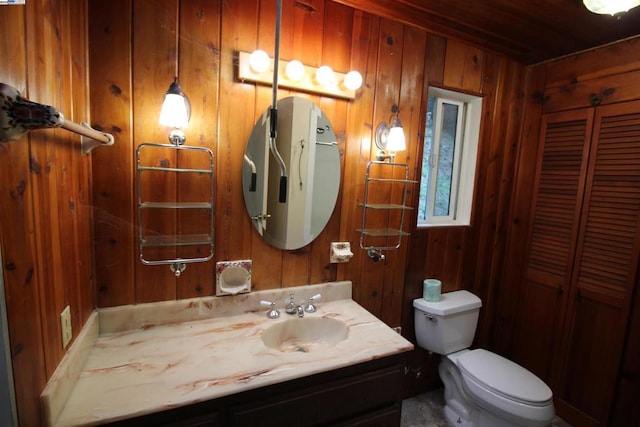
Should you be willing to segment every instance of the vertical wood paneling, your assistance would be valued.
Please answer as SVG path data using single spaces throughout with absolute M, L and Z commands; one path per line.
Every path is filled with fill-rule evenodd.
M 89 9 L 89 36 L 92 44 L 89 50 L 91 95 L 91 114 L 94 127 L 112 133 L 117 140 L 112 147 L 92 152 L 93 199 L 97 295 L 98 306 L 105 307 L 135 303 L 134 274 L 134 264 L 139 263 L 136 247 L 134 229 L 136 222 L 134 211 L 134 170 L 132 108 L 133 102 L 131 75 L 132 6 L 130 0 L 118 0 L 113 2 L 91 1 Z
M 391 106 L 395 104 L 402 108 L 400 95 L 401 85 L 399 78 L 402 74 L 404 27 L 400 24 L 390 21 L 382 20 L 380 24 L 380 32 L 378 38 L 378 45 L 376 79 L 376 90 L 374 94 L 373 129 L 382 121 L 388 121 L 391 113 Z M 388 259 L 375 262 L 364 254 L 358 282 L 359 303 L 373 313 L 379 316 L 383 313 L 385 290 L 385 282 L 392 280 L 387 274 L 392 274 L 393 268 L 398 261 L 396 252 L 392 251 L 385 254 Z M 389 185 L 382 185 L 378 187 L 372 187 L 371 200 L 390 200 L 391 194 L 391 189 Z M 374 224 L 384 224 L 386 212 L 375 212 L 371 217 Z M 369 134 L 371 150 L 377 152 L 373 138 L 373 134 Z M 380 177 L 388 168 L 377 168 L 375 174 Z M 366 171 L 363 168 L 358 179 L 364 181 Z M 344 224 L 348 227 L 360 228 L 360 222 L 352 224 Z M 360 193 L 357 197 L 362 198 L 364 194 Z M 361 208 L 357 208 L 361 215 Z
M 437 230 L 419 229 L 415 228 L 412 236 L 407 243 L 409 254 L 408 258 L 404 292 L 404 300 L 402 314 L 402 325 L 405 337 L 415 337 L 413 317 L 412 300 L 422 296 L 422 280 L 427 277 L 444 277 L 442 257 L 445 252 L 432 244 L 439 241 Z M 424 85 L 422 89 L 423 99 L 427 99 L 429 84 L 441 84 L 444 77 L 444 63 L 446 51 L 447 39 L 427 33 L 424 57 Z M 416 177 L 420 176 L 423 147 L 421 142 L 415 149 L 416 157 Z M 424 126 L 427 106 L 423 104 L 420 112 L 421 118 L 420 126 Z M 443 280 L 443 291 L 447 290 L 449 280 Z M 446 231 L 441 231 L 439 236 L 444 238 Z M 411 215 L 411 220 L 415 221 L 416 215 Z M 439 257 L 436 259 L 429 259 L 428 257 Z M 413 190 L 419 192 L 419 188 Z M 425 131 L 421 131 L 422 136 Z
M 625 106 L 620 100 L 638 99 L 637 76 L 637 39 L 633 39 L 530 68 L 525 88 L 526 110 L 516 171 L 517 177 L 510 217 L 510 231 L 505 262 L 505 274 L 499 297 L 492 343 L 503 352 L 546 378 L 551 377 L 559 415 L 576 425 L 623 425 L 638 419 L 634 410 L 639 381 L 631 372 L 638 371 L 638 359 L 632 357 L 638 331 L 632 327 L 625 334 L 627 310 L 631 301 L 629 293 L 622 298 L 614 283 L 619 279 L 607 273 L 608 278 L 589 281 L 593 274 L 603 274 L 601 265 L 584 267 L 592 262 L 623 266 L 633 272 L 634 279 L 626 279 L 625 287 L 637 294 L 636 243 L 631 251 L 632 263 L 619 260 L 625 256 L 594 255 L 589 252 L 594 248 L 602 250 L 601 243 L 589 247 L 593 236 L 585 237 L 584 249 L 580 238 L 575 242 L 576 260 L 572 287 L 569 292 L 557 276 L 565 277 L 562 271 L 554 274 L 564 259 L 574 259 L 558 241 L 558 233 L 548 233 L 554 243 L 549 247 L 540 246 L 536 252 L 539 274 L 520 277 L 525 271 L 522 242 L 527 240 L 526 229 L 537 221 L 530 204 L 534 165 L 531 159 L 536 150 L 541 113 L 552 111 L 542 117 L 568 116 L 589 110 L 593 103 L 590 94 L 599 95 L 607 88 L 609 94 L 601 102 L 610 106 L 596 107 L 596 114 Z M 613 179 L 605 173 L 603 182 L 617 186 L 597 193 L 605 194 L 609 201 L 617 197 L 617 188 L 624 188 L 624 202 L 614 202 L 616 217 L 636 188 L 625 180 L 632 180 L 637 168 L 625 166 L 628 170 Z M 594 220 L 589 211 L 581 220 L 582 233 L 588 234 L 589 226 L 600 222 L 607 225 L 596 230 L 619 226 L 621 220 Z M 630 151 L 615 161 L 611 171 L 616 171 L 634 157 Z M 616 157 L 613 151 L 600 158 L 593 152 L 589 155 L 596 163 Z M 619 242 L 633 235 L 631 227 L 610 241 Z M 620 345 L 626 339 L 622 356 L 626 364 L 618 371 Z M 566 173 L 562 178 L 548 181 L 554 185 L 570 182 Z M 597 173 L 586 181 L 587 200 L 591 183 L 598 180 Z M 547 212 L 559 211 L 563 206 L 553 202 Z M 615 401 L 615 415 L 608 414 L 610 401 Z M 549 158 L 569 163 L 554 152 Z M 598 125 L 594 126 L 594 147 L 598 140 Z M 618 394 L 613 396 L 613 384 L 617 380 Z M 637 114 L 637 106 L 628 112 Z M 528 333 L 533 339 L 523 340 Z M 548 351 L 551 347 L 553 354 L 549 358 Z M 552 334 L 564 327 L 564 332 Z M 601 209 L 597 202 L 592 208 Z
M 325 5 L 323 1 L 309 6 L 312 10 L 297 3 L 289 4 L 283 2 L 280 49 L 281 58 L 297 59 L 306 64 L 320 65 L 322 59 L 323 37 L 326 30 L 325 25 L 330 25 L 325 20 Z M 277 251 L 281 260 L 281 271 L 280 286 L 295 286 L 305 283 L 310 283 L 310 273 L 312 261 L 311 254 L 316 242 L 293 251 Z M 308 45 L 303 46 L 297 39 L 295 29 L 301 29 L 305 35 L 305 39 L 310 41 Z M 263 2 L 261 17 L 263 23 L 264 9 L 265 5 L 269 10 L 274 11 L 276 2 Z M 275 13 L 273 23 L 265 22 L 267 30 L 271 29 L 274 33 L 271 39 L 275 41 Z M 293 95 L 290 91 L 279 89 L 278 94 L 278 99 Z M 319 104 L 320 96 L 302 94 L 316 104 Z M 259 39 L 264 40 L 264 33 L 261 29 Z M 289 185 L 293 184 L 291 175 L 289 172 Z M 319 265 L 323 260 L 319 258 L 314 261 Z
M 481 345 L 487 345 L 491 329 L 494 309 L 494 300 L 502 273 L 502 268 L 509 202 L 512 189 L 515 157 L 515 150 L 518 144 L 518 133 L 521 123 L 521 98 L 519 89 L 522 84 L 523 67 L 500 59 L 488 53 L 485 60 L 482 91 L 485 96 L 483 107 L 484 138 L 480 147 L 480 168 L 476 175 L 477 188 L 476 193 L 485 195 L 476 199 L 474 215 L 474 222 L 479 225 L 480 232 L 473 235 L 472 240 L 468 242 L 472 250 L 466 253 L 464 265 L 476 264 L 472 274 L 464 274 L 463 281 L 466 287 L 473 289 L 484 301 L 481 321 L 476 336 Z M 478 257 L 476 253 L 482 253 L 483 257 Z
M 352 242 L 354 256 L 349 263 L 338 265 L 338 280 L 353 280 L 353 296 L 355 300 L 361 301 L 362 294 L 361 278 L 359 272 L 364 264 L 370 262 L 364 251 L 359 248 L 359 237 L 355 230 L 360 227 L 362 211 L 357 205 L 363 201 L 364 183 L 364 173 L 367 161 L 369 160 L 373 142 L 372 137 L 373 124 L 371 118 L 373 110 L 376 83 L 378 54 L 378 45 L 380 26 L 380 19 L 357 10 L 354 15 L 353 36 L 353 43 L 351 53 L 351 68 L 360 70 L 363 77 L 363 87 L 358 94 L 358 101 L 350 105 L 347 126 L 348 132 L 346 138 L 344 169 L 341 189 L 342 195 L 340 240 Z
M 326 2 L 324 9 L 324 23 L 323 28 L 321 64 L 331 64 L 335 71 L 348 72 L 351 68 L 351 52 L 353 41 L 354 9 L 332 2 Z M 332 241 L 337 241 L 341 225 L 340 207 L 342 202 L 342 192 L 340 190 L 334 211 L 324 230 L 310 246 L 310 264 L 309 283 L 318 283 L 336 279 L 337 265 L 329 263 L 329 248 Z M 349 102 L 325 97 L 319 101 L 319 106 L 329 119 L 337 138 L 338 146 L 341 154 L 340 158 L 341 176 L 344 176 L 344 161 L 345 139 L 347 132 L 347 118 Z
M 342 184 L 336 210 L 323 234 L 313 244 L 298 251 L 284 252 L 267 245 L 256 233 L 245 211 L 241 185 L 242 152 L 256 119 L 270 105 L 271 89 L 234 81 L 237 50 L 273 49 L 275 0 L 223 1 L 140 0 L 90 1 L 89 14 L 90 49 L 86 44 L 86 2 L 28 1 L 26 7 L 0 7 L 0 53 L 9 60 L 0 70 L 1 81 L 14 85 L 35 101 L 57 105 L 69 119 L 85 120 L 87 87 L 91 87 L 91 112 L 94 125 L 116 135 L 116 146 L 97 149 L 88 157 L 77 154 L 78 137 L 61 130 L 41 130 L 9 145 L 0 145 L 0 198 L 3 208 L 0 229 L 14 371 L 21 425 L 39 425 L 38 393 L 64 353 L 60 344 L 59 313 L 65 304 L 71 304 L 76 334 L 91 310 L 96 285 L 99 307 L 212 294 L 214 261 L 252 258 L 254 289 L 265 289 L 340 278 L 354 281 L 354 298 L 393 327 L 401 320 L 405 336 L 413 338 L 411 299 L 420 296 L 422 278 L 429 276 L 441 277 L 446 291 L 467 287 L 482 295 L 485 305 L 479 339 L 505 351 L 515 331 L 513 321 L 527 225 L 535 148 L 544 87 L 544 66 L 529 71 L 527 82 L 523 84 L 524 66 L 476 47 L 371 15 L 330 1 L 284 2 L 281 57 L 316 65 L 328 63 L 341 72 L 357 68 L 364 76 L 364 85 L 352 102 L 306 95 L 323 108 L 337 131 L 343 164 Z M 411 215 L 411 238 L 382 262 L 374 264 L 358 246 L 365 165 L 375 150 L 372 139 L 376 124 L 388 119 L 391 104 L 399 104 L 409 147 L 398 159 L 409 163 L 416 177 L 419 171 L 426 82 L 481 94 L 486 97 L 473 226 L 416 230 Z M 189 268 L 178 281 L 166 266 L 143 267 L 138 259 L 135 205 L 135 147 L 142 142 L 166 142 L 167 132 L 157 122 L 162 97 L 174 75 L 178 63 L 180 83 L 193 101 L 192 123 L 187 130 L 188 143 L 205 145 L 215 150 L 216 176 L 215 260 Z M 637 69 L 637 60 L 619 61 L 638 49 L 632 42 L 619 49 L 606 49 L 602 57 L 588 55 L 550 65 L 552 94 L 570 98 L 574 86 L 566 80 L 594 81 L 604 75 Z M 328 265 L 328 242 L 336 240 L 351 241 L 355 256 L 348 264 Z M 174 194 L 180 183 L 167 179 L 144 188 L 157 194 Z M 92 269 L 89 239 L 92 204 L 97 267 Z M 617 82 L 616 100 L 633 93 L 631 79 Z M 169 215 L 154 226 L 176 228 L 179 220 Z M 86 54 L 91 65 L 89 86 L 86 80 Z M 611 70 L 601 70 L 602 59 L 612 61 Z M 563 98 L 552 108 L 563 108 L 570 102 Z M 77 260 L 72 267 L 65 262 L 67 255 Z M 292 94 L 282 89 L 279 98 Z
M 534 184 L 536 165 L 530 160 L 537 158 L 540 127 L 540 119 L 542 112 L 542 102 L 541 95 L 544 89 L 545 71 L 544 67 L 532 67 L 527 70 L 524 82 L 523 122 L 521 127 L 515 165 L 514 191 L 510 201 L 510 211 L 504 263 L 504 271 L 496 298 L 496 309 L 494 313 L 491 346 L 503 354 L 509 354 L 511 341 L 514 331 L 514 325 L 510 320 L 516 315 L 517 305 L 512 302 L 517 300 L 520 287 L 520 278 L 523 268 L 525 245 L 531 213 L 531 190 Z
M 32 207 L 33 187 L 31 183 L 28 136 L 8 144 L 0 144 L 0 204 L 2 208 L 0 227 L 0 242 L 2 247 L 3 275 L 7 310 L 11 360 L 15 385 L 19 422 L 24 425 L 40 425 L 38 395 L 46 380 L 44 349 L 42 345 L 42 327 L 39 310 L 39 276 L 36 270 L 36 254 L 34 230 L 34 215 Z M 1 7 L 0 12 L 0 27 L 5 29 L 0 42 L 0 54 L 5 58 L 13 58 L 0 68 L 0 80 L 17 88 L 21 93 L 26 94 L 27 76 L 26 46 L 27 42 L 25 24 L 27 13 L 26 7 Z
M 432 227 L 415 231 L 417 236 L 411 238 L 403 310 L 403 327 L 410 338 L 414 332 L 411 300 L 422 295 L 422 278 L 435 277 L 442 280 L 444 292 L 465 288 L 473 291 L 483 299 L 484 303 L 480 325 L 477 336 L 481 343 L 488 342 L 494 311 L 491 300 L 498 291 L 502 274 L 505 236 L 507 224 L 505 211 L 509 205 L 513 182 L 515 151 L 518 145 L 519 131 L 521 124 L 521 90 L 524 67 L 507 59 L 460 42 L 429 36 L 426 45 L 426 55 L 425 80 L 432 84 L 477 94 L 484 97 L 482 125 L 478 152 L 472 223 L 470 227 Z
M 38 274 L 48 285 L 41 286 L 40 303 L 42 315 L 44 345 L 49 348 L 45 355 L 45 367 L 48 374 L 52 372 L 61 356 L 62 350 L 58 317 L 64 303 L 64 271 L 62 267 L 61 226 L 65 225 L 60 216 L 62 194 L 57 191 L 59 174 L 64 164 L 65 151 L 72 142 L 66 131 L 57 129 L 30 133 L 32 174 L 34 190 L 34 207 L 35 231 L 39 238 L 36 242 L 37 258 L 44 261 L 37 264 Z M 51 5 L 45 2 L 33 5 L 33 10 L 27 13 L 27 36 L 34 45 L 34 50 L 28 50 L 27 61 L 32 64 L 44 62 L 42 72 L 46 75 L 56 76 L 62 73 L 61 66 L 60 47 L 55 40 L 59 35 L 59 16 L 60 10 L 56 7 L 54 13 L 44 12 Z M 54 85 L 40 85 L 40 76 L 28 73 L 29 98 L 35 101 L 56 106 L 60 105 L 60 80 Z
M 482 49 L 467 44 L 452 40 L 448 40 L 445 60 L 444 85 L 450 87 L 473 92 L 478 93 L 480 90 L 483 73 L 483 69 L 484 53 Z
M 176 41 L 178 4 L 178 0 L 144 0 L 133 2 L 133 46 L 132 61 L 134 148 L 144 142 L 167 143 L 167 137 L 170 130 L 162 127 L 158 122 L 163 96 L 173 79 L 179 72 L 176 66 L 177 60 L 177 46 Z M 148 266 L 138 262 L 135 265 L 135 294 L 136 302 L 145 302 L 174 299 L 176 295 L 176 278 L 166 265 Z M 147 179 L 140 183 L 141 189 L 152 200 L 176 200 L 176 183 L 174 173 L 153 174 L 153 180 Z M 148 223 L 151 230 L 167 234 L 176 234 L 176 213 L 169 210 L 163 210 L 159 215 L 156 211 Z M 176 154 L 168 151 L 166 156 L 150 158 L 143 152 L 141 156 L 145 164 L 176 166 Z M 166 256 L 175 256 L 175 253 L 167 253 Z M 142 230 L 138 230 L 137 239 Z
M 483 345 L 489 345 L 491 334 L 494 329 L 497 301 L 500 295 L 509 285 L 502 282 L 504 275 L 504 260 L 507 255 L 507 238 L 510 222 L 512 201 L 511 196 L 514 190 L 515 167 L 520 140 L 521 130 L 524 120 L 524 97 L 521 89 L 524 85 L 525 69 L 516 63 L 511 62 L 506 65 L 505 85 L 501 90 L 502 105 L 500 114 L 507 118 L 506 137 L 499 180 L 494 181 L 500 195 L 496 203 L 496 233 L 493 237 L 494 252 L 491 261 L 491 267 L 487 280 L 490 285 L 486 298 L 487 310 L 484 315 L 484 325 L 481 332 L 480 341 Z
M 423 90 L 425 79 L 425 62 L 422 56 L 415 55 L 415 52 L 425 52 L 427 35 L 423 32 L 409 27 L 405 27 L 403 36 L 402 67 L 400 78 L 400 93 L 399 97 L 400 115 L 407 143 L 407 151 L 397 153 L 396 161 L 407 164 L 409 168 L 409 179 L 417 179 L 419 167 L 417 162 L 420 157 L 415 153 L 420 152 L 424 136 L 422 112 Z M 404 287 L 398 285 L 405 282 L 406 261 L 409 251 L 408 239 L 403 239 L 399 251 L 391 251 L 386 255 L 393 258 L 393 264 L 389 258 L 387 262 L 393 267 L 387 269 L 384 276 L 383 305 L 380 317 L 388 324 L 394 326 L 401 325 L 402 320 L 403 300 Z M 409 184 L 406 202 L 407 206 L 414 206 L 419 194 L 418 184 Z M 404 230 L 414 234 L 415 212 L 406 212 L 404 219 Z M 402 203 L 404 185 L 394 185 L 392 189 L 391 201 L 398 204 Z M 389 226 L 393 227 L 400 223 L 400 211 L 392 211 L 389 220 Z M 404 171 L 401 167 L 395 171 L 395 178 L 404 179 Z
M 401 323 L 406 259 L 415 256 L 406 239 L 400 251 L 390 251 L 385 262 L 375 264 L 358 247 L 358 232 L 362 213 L 358 203 L 362 198 L 366 163 L 371 159 L 373 131 L 378 122 L 389 119 L 391 105 L 399 104 L 410 147 L 397 158 L 410 164 L 412 176 L 418 173 L 422 138 L 424 81 L 441 82 L 477 92 L 481 91 L 485 52 L 480 49 L 372 16 L 333 2 L 315 2 L 310 9 L 299 4 L 285 4 L 282 14 L 281 55 L 283 59 L 299 59 L 309 64 L 329 63 L 338 71 L 361 70 L 366 83 L 352 102 L 302 94 L 321 106 L 336 129 L 344 160 L 339 204 L 326 229 L 313 244 L 295 251 L 281 251 L 265 243 L 256 232 L 246 215 L 240 180 L 244 147 L 255 121 L 271 103 L 271 87 L 234 81 L 236 51 L 251 51 L 258 47 L 272 53 L 275 28 L 275 0 L 265 0 L 239 5 L 234 2 L 221 2 L 219 53 L 218 69 L 210 47 L 215 45 L 216 25 L 203 27 L 204 4 L 188 5 L 173 1 L 148 0 L 134 4 L 130 20 L 132 53 L 130 113 L 133 120 L 134 142 L 128 151 L 144 140 L 164 140 L 165 136 L 156 123 L 159 100 L 171 78 L 176 59 L 175 32 L 175 14 L 180 6 L 179 53 L 178 61 L 183 89 L 196 101 L 193 110 L 194 123 L 187 131 L 188 139 L 197 144 L 208 144 L 207 128 L 213 134 L 216 157 L 216 177 L 215 260 L 253 259 L 253 288 L 262 289 L 345 278 L 354 281 L 354 294 L 363 305 L 392 324 Z M 139 302 L 196 296 L 213 292 L 214 275 L 210 266 L 192 266 L 193 275 L 180 277 L 177 285 L 166 267 L 144 267 L 135 259 L 133 283 L 124 280 L 124 299 Z M 464 282 L 462 264 L 470 252 L 462 249 L 472 241 L 463 228 L 433 232 L 428 240 L 443 251 L 420 249 L 418 259 L 430 259 L 430 271 L 445 278 L 454 289 Z M 355 255 L 349 264 L 337 266 L 328 264 L 329 242 L 338 240 L 351 241 Z M 108 305 L 120 298 L 118 290 L 108 297 L 111 278 L 98 278 L 102 303 Z M 496 169 L 487 185 L 494 186 L 499 180 L 504 157 L 500 150 L 501 139 L 495 142 Z M 91 35 L 106 48 L 116 40 L 95 30 Z M 154 191 L 176 191 L 172 182 L 155 182 Z M 108 178 L 96 172 L 96 189 L 104 187 Z M 216 118 L 210 122 L 203 120 L 209 108 L 214 108 Z M 96 56 L 95 70 L 107 69 L 107 63 Z M 393 200 L 401 195 L 397 192 L 382 192 L 381 197 Z M 97 246 L 106 253 L 107 241 L 97 236 Z M 133 178 L 125 178 L 117 184 L 126 188 L 133 184 Z M 211 106 L 209 93 L 219 93 L 215 107 Z M 290 90 L 278 90 L 278 99 L 292 94 Z M 205 95 L 190 87 L 191 81 L 204 89 Z M 97 71 L 95 79 L 107 80 L 108 74 Z M 414 219 L 407 216 L 408 231 L 412 231 Z M 159 227 L 175 222 L 174 218 L 167 218 Z M 494 215 L 498 205 L 493 204 L 488 216 Z M 414 200 L 416 189 L 411 189 L 409 201 Z M 104 200 L 103 191 L 96 190 L 96 196 Z M 122 212 L 136 212 L 133 206 Z M 487 66 L 500 63 L 490 59 Z M 215 82 L 209 91 L 206 85 Z
M 69 285 L 72 294 L 76 292 L 75 303 L 75 312 L 72 316 L 73 329 L 78 332 L 95 307 L 96 303 L 95 266 L 93 251 L 84 249 L 85 242 L 93 242 L 93 210 L 91 157 L 82 154 L 80 150 L 75 149 L 71 151 L 73 158 L 73 163 L 78 165 L 77 172 L 71 175 L 73 192 L 73 198 L 68 204 L 74 220 L 74 248 L 76 262 L 76 278 L 75 282 L 79 284 L 79 289 Z M 74 8 L 70 6 L 66 21 L 63 25 L 66 30 L 66 36 L 70 41 L 70 77 L 72 85 L 71 119 L 75 121 L 87 121 L 90 103 L 89 96 L 88 71 L 88 6 L 87 2 L 80 2 Z
M 45 129 L 29 133 L 16 142 L 0 145 L 2 216 L 0 231 L 4 263 L 3 268 L 18 416 L 21 425 L 40 425 L 39 395 L 46 381 L 64 355 L 61 340 L 59 314 L 66 305 L 70 305 L 74 332 L 77 336 L 93 306 L 91 232 L 90 159 L 80 154 L 79 137 L 65 130 Z M 47 1 L 29 3 L 25 6 L 0 7 L 0 25 L 6 33 L 0 46 L 3 58 L 11 58 L 0 72 L 0 81 L 11 84 L 34 101 L 55 106 L 70 120 L 87 120 L 86 31 L 86 2 L 65 1 L 54 4 Z
M 221 44 L 220 77 L 219 87 L 220 97 L 218 113 L 219 117 L 219 137 L 217 142 L 216 171 L 216 235 L 215 242 L 216 260 L 231 260 L 251 257 L 255 251 L 252 247 L 252 224 L 245 212 L 241 183 L 242 155 L 255 121 L 262 111 L 256 111 L 255 102 L 255 88 L 251 85 L 234 82 L 234 63 L 237 59 L 237 51 L 242 50 L 250 52 L 259 47 L 267 48 L 257 44 L 259 1 L 241 2 L 222 1 Z M 257 290 L 263 287 L 260 272 L 272 267 L 255 263 L 253 267 L 252 284 Z
M 310 9 L 300 3 L 284 3 L 280 57 L 318 66 L 326 62 L 339 71 L 360 70 L 365 82 L 353 102 L 302 94 L 321 106 L 335 128 L 342 156 L 342 183 L 337 207 L 325 231 L 314 243 L 298 251 L 282 251 L 269 246 L 257 235 L 245 210 L 241 184 L 242 155 L 252 127 L 271 101 L 271 88 L 235 81 L 236 51 L 273 50 L 275 0 L 213 2 L 169 0 L 119 0 L 116 4 L 91 1 L 89 9 L 91 110 L 94 125 L 116 135 L 116 145 L 93 151 L 91 165 L 74 151 L 63 151 L 78 140 L 60 129 L 31 134 L 34 171 L 27 179 L 22 198 L 30 202 L 12 212 L 24 229 L 36 233 L 33 242 L 10 252 L 4 240 L 17 230 L 7 227 L 4 212 L 2 224 L 3 252 L 46 260 L 42 265 L 17 263 L 21 257 L 8 255 L 15 268 L 4 273 L 12 278 L 13 319 L 25 316 L 42 320 L 29 329 L 12 325 L 12 335 L 20 334 L 34 344 L 26 364 L 15 354 L 16 363 L 26 369 L 18 375 L 26 390 L 25 401 L 36 403 L 35 392 L 65 352 L 59 347 L 59 311 L 67 302 L 82 320 L 73 324 L 81 328 L 97 286 L 99 307 L 198 296 L 213 293 L 215 261 L 252 258 L 254 290 L 339 279 L 353 280 L 355 299 L 392 326 L 412 320 L 410 298 L 420 293 L 423 275 L 442 276 L 446 291 L 484 281 L 492 284 L 501 245 L 501 210 L 510 187 L 510 144 L 519 119 L 497 117 L 517 110 L 520 66 L 477 48 L 328 1 L 313 1 Z M 380 121 L 389 119 L 391 104 L 399 104 L 409 149 L 397 159 L 409 163 L 414 179 L 420 170 L 425 82 L 433 82 L 494 97 L 496 106 L 487 117 L 494 126 L 482 163 L 488 167 L 482 189 L 483 209 L 478 210 L 479 228 L 415 231 L 412 214 L 406 228 L 414 234 L 398 251 L 388 252 L 386 262 L 373 263 L 358 246 L 365 167 L 372 157 L 374 128 Z M 167 132 L 157 121 L 163 95 L 176 72 L 177 63 L 180 82 L 192 101 L 192 122 L 186 131 L 188 143 L 208 146 L 215 151 L 215 258 L 207 264 L 189 266 L 183 277 L 177 280 L 166 266 L 144 267 L 138 258 L 135 195 L 135 147 L 143 142 L 166 142 Z M 28 3 L 25 28 L 2 8 L 0 17 L 26 35 L 32 48 L 23 62 L 41 73 L 27 76 L 26 68 L 11 70 L 7 79 L 39 101 L 62 106 L 77 120 L 84 120 L 84 106 L 83 35 L 88 27 L 71 23 L 86 12 L 67 3 L 60 11 L 48 1 Z M 28 163 L 28 150 L 14 145 L 0 154 L 12 156 L 11 169 L 3 168 L 10 190 L 18 190 Z M 355 256 L 348 264 L 328 265 L 329 241 L 351 241 Z M 174 196 L 178 187 L 187 186 L 184 198 L 199 190 L 167 177 L 142 187 L 151 194 Z M 82 243 L 90 238 L 88 205 L 93 204 L 96 265 L 94 286 L 89 252 Z M 156 228 L 177 229 L 180 218 L 170 215 L 153 224 Z M 62 252 L 78 255 L 81 264 L 73 268 L 64 268 Z M 21 312 L 20 305 L 34 302 L 42 307 L 42 314 Z M 47 288 L 15 288 L 47 276 Z M 26 50 L 1 41 L 0 46 L 12 56 Z M 381 196 L 394 199 L 398 192 L 383 192 Z M 483 255 L 469 265 L 473 251 Z M 93 179 L 93 201 L 87 191 Z M 46 357 L 47 372 L 38 368 Z M 159 159 L 174 165 L 178 158 Z M 408 200 L 417 200 L 416 187 Z M 278 98 L 293 94 L 280 90 Z M 38 76 L 49 76 L 45 85 Z
M 191 120 L 185 134 L 189 145 L 197 145 L 209 148 L 215 153 L 217 138 L 216 132 L 218 127 L 217 114 L 219 99 L 218 87 L 209 83 L 219 81 L 220 51 L 220 2 L 200 1 L 180 1 L 179 66 L 181 87 L 189 95 L 192 111 Z M 215 284 L 215 265 L 212 261 L 205 263 L 191 263 L 188 267 L 189 271 L 188 280 L 177 280 L 177 298 L 184 298 L 209 295 L 214 294 Z M 189 201 L 209 199 L 209 185 L 198 185 L 201 181 L 192 174 L 178 176 L 178 199 Z M 184 162 L 195 161 L 196 155 L 179 157 L 180 167 L 187 167 L 209 169 L 209 157 L 204 155 L 196 156 L 201 160 L 198 164 Z M 178 232 L 185 228 L 188 235 L 188 227 L 192 226 L 189 213 L 178 212 Z M 205 224 L 199 222 L 194 230 L 205 230 Z M 217 161 L 214 157 L 214 175 Z

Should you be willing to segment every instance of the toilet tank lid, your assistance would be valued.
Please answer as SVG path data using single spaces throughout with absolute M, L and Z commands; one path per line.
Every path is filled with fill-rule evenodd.
M 443 316 L 462 312 L 478 308 L 482 305 L 480 298 L 468 291 L 464 290 L 442 293 L 439 302 L 429 302 L 422 298 L 416 299 L 413 302 L 413 306 L 418 309 L 428 313 Z

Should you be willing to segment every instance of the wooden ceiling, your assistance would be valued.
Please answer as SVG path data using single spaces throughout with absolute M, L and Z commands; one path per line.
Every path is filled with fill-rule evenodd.
M 335 0 L 349 6 L 417 26 L 439 34 L 444 34 L 484 46 L 527 64 L 533 64 L 640 34 L 640 7 L 615 16 L 593 14 L 586 9 L 581 0 Z

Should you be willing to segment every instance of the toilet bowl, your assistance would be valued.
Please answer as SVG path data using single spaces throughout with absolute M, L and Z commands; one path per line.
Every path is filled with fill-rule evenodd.
M 474 336 L 481 302 L 478 297 L 467 291 L 443 293 L 440 302 L 428 302 L 423 299 L 414 300 L 417 345 L 443 356 L 438 370 L 445 387 L 445 417 L 451 426 L 489 426 L 493 427 L 520 426 L 536 427 L 549 425 L 555 414 L 553 405 L 552 392 L 546 384 L 532 373 L 508 359 L 483 349 L 469 349 Z

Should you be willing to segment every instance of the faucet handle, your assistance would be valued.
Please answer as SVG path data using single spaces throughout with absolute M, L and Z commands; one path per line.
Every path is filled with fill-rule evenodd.
M 267 313 L 267 317 L 270 319 L 274 319 L 279 318 L 280 314 L 278 310 L 276 308 L 276 303 L 271 301 L 261 300 L 260 305 L 264 306 L 268 306 L 271 308 L 270 309 Z
M 305 311 L 309 313 L 314 313 L 316 310 L 316 306 L 313 304 L 313 300 L 314 301 L 321 298 L 321 294 L 319 293 L 310 297 L 309 298 L 307 304 L 304 309 Z
M 297 310 L 297 308 L 295 302 L 294 294 L 292 293 L 291 292 L 288 303 L 286 304 L 285 309 L 286 313 L 291 314 L 295 314 Z

